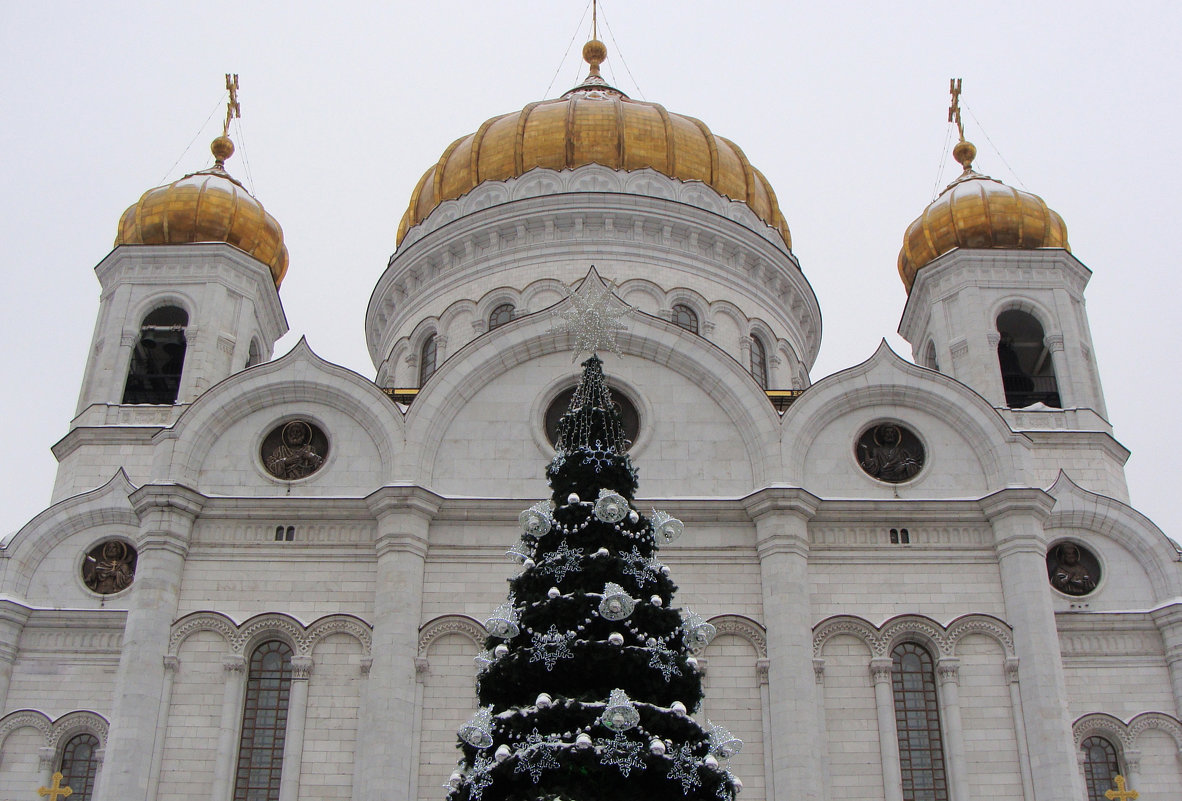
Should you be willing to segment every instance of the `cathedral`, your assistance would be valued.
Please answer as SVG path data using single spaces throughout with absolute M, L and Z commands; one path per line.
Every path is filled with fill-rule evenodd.
M 640 477 L 640 501 L 683 520 L 685 533 L 660 554 L 680 588 L 677 602 L 703 616 L 717 634 L 695 654 L 706 697 L 694 718 L 724 722 L 744 745 L 728 762 L 748 801 L 1084 801 L 1177 798 L 1182 782 L 1182 571 L 1178 546 L 1127 502 L 1126 449 L 1112 436 L 1084 301 L 1090 270 L 1070 248 L 1066 222 L 1039 197 L 989 178 L 960 126 L 957 178 L 902 232 L 897 271 L 908 292 L 899 327 L 910 354 L 880 346 L 866 361 L 825 377 L 810 375 L 821 343 L 821 312 L 772 187 L 739 146 L 697 120 L 616 90 L 599 72 L 607 49 L 594 38 L 583 49 L 588 75 L 565 94 L 480 123 L 446 147 L 410 192 L 394 252 L 374 287 L 363 325 L 374 372 L 364 376 L 322 359 L 305 339 L 278 357 L 274 345 L 289 329 L 280 293 L 289 258 L 281 226 L 234 176 L 233 141 L 214 139 L 213 166 L 146 192 L 117 219 L 115 246 L 94 268 L 102 291 L 74 418 L 53 451 L 59 465 L 51 503 L 0 547 L 0 799 L 96 801 L 433 801 L 457 768 L 456 731 L 478 710 L 474 686 L 490 617 L 521 565 L 505 555 L 522 536 L 519 514 L 548 496 L 544 473 L 578 377 L 574 336 L 554 322 L 587 292 L 621 325 L 603 367 Z

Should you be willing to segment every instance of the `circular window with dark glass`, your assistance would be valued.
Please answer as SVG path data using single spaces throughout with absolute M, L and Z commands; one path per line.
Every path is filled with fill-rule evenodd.
M 285 480 L 297 480 L 313 474 L 323 465 L 328 455 L 329 442 L 323 431 L 313 423 L 302 419 L 295 419 L 276 427 L 266 436 L 261 447 L 261 460 L 267 471 L 274 477 Z
M 1098 558 L 1088 549 L 1074 542 L 1063 542 L 1054 546 L 1048 551 L 1046 559 L 1047 563 L 1048 577 L 1052 586 L 1063 593 L 1074 596 L 1087 595 L 1096 589 L 1100 579 L 1100 566 Z
M 125 541 L 112 539 L 98 544 L 85 555 L 82 565 L 82 578 L 87 587 L 94 592 L 104 595 L 117 593 L 130 586 L 134 578 L 137 560 L 137 553 L 134 547 Z
M 908 428 L 895 423 L 885 422 L 872 426 L 861 434 L 855 448 L 855 456 L 861 468 L 869 475 L 884 482 L 899 483 L 909 480 L 919 473 L 925 463 L 925 451 L 918 437 Z
M 608 388 L 612 399 L 621 416 L 624 436 L 629 448 L 635 443 L 639 433 L 639 415 L 635 406 L 624 394 L 613 388 Z M 558 442 L 558 427 L 560 418 L 567 411 L 576 388 L 572 387 L 559 393 L 550 404 L 546 411 L 544 421 L 546 435 L 552 446 Z

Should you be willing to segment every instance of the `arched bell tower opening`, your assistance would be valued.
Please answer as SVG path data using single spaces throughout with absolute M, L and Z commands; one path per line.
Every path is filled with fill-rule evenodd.
M 123 404 L 174 404 L 178 397 L 186 350 L 185 330 L 189 322 L 188 312 L 178 306 L 170 305 L 157 308 L 148 314 L 141 324 L 139 336 L 133 348 L 122 400 Z
M 1051 352 L 1046 342 L 1044 328 L 1037 318 L 1022 309 L 1008 309 L 997 316 L 996 326 L 999 336 L 997 352 L 1007 407 L 1022 408 L 1038 403 L 1057 408 L 1062 407 Z

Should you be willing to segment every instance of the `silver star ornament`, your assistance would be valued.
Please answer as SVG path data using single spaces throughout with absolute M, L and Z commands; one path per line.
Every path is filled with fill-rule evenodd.
M 616 333 L 627 328 L 619 319 L 633 312 L 634 308 L 623 303 L 613 295 L 611 284 L 600 277 L 593 266 L 576 290 L 570 294 L 564 309 L 554 313 L 553 333 L 570 333 L 574 339 L 574 358 L 585 352 L 594 354 L 603 349 L 623 356 L 616 340 Z

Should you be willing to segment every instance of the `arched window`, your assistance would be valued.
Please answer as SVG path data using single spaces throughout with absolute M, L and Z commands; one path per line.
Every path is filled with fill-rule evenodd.
M 423 343 L 420 349 L 420 354 L 419 385 L 423 386 L 435 371 L 437 364 L 437 339 L 435 334 L 430 334 Z
M 761 388 L 766 390 L 768 387 L 768 379 L 767 356 L 766 349 L 759 337 L 755 336 L 751 337 L 750 358 L 750 372 Z
M 492 330 L 513 320 L 515 308 L 512 303 L 503 303 L 494 308 L 490 314 L 488 324 L 488 330 Z
M 695 334 L 699 334 L 699 322 L 697 314 L 690 307 L 683 304 L 678 304 L 673 306 L 672 311 L 673 315 L 672 320 L 676 325 Z
M 1113 778 L 1120 773 L 1120 769 L 1116 749 L 1110 741 L 1100 736 L 1092 736 L 1083 740 L 1080 747 L 1084 758 L 1084 771 L 1088 801 L 1106 801 L 1105 792 L 1114 788 Z
M 924 647 L 914 643 L 902 643 L 892 650 L 892 680 L 899 746 L 903 795 L 904 801 L 949 801 L 948 785 L 944 759 L 933 661 L 931 655 Z
M 247 362 L 244 367 L 248 368 L 259 364 L 262 360 L 261 350 L 257 340 L 252 339 L 249 346 Z
M 185 330 L 188 323 L 188 314 L 177 306 L 164 306 L 153 311 L 146 316 L 141 326 L 140 334 L 133 350 L 122 402 L 126 404 L 173 404 L 177 399 L 186 349 Z
M 97 754 L 100 744 L 97 737 L 89 733 L 81 733 L 68 740 L 64 747 L 58 769 L 63 777 L 59 785 L 69 787 L 73 791 L 70 797 L 78 801 L 90 801 L 93 792 L 99 761 Z
M 1039 402 L 1058 409 L 1061 405 L 1051 354 L 1044 340 L 1044 329 L 1037 319 L 1027 312 L 1019 310 L 1006 310 L 997 317 L 997 330 L 1000 336 L 997 348 L 1007 407 L 1020 408 Z
M 291 664 L 292 648 L 282 641 L 267 641 L 256 647 L 250 658 L 233 801 L 278 801 L 292 672 Z
M 939 371 L 939 365 L 934 342 L 929 340 L 924 353 L 923 366 L 933 370 Z

